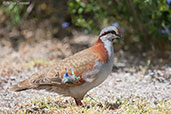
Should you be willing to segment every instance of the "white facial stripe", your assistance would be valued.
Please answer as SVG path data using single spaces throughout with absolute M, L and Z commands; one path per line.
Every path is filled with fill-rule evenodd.
M 105 36 L 100 37 L 101 41 L 104 43 L 104 47 L 105 47 L 108 53 L 108 58 L 109 56 L 108 60 L 112 55 L 113 57 L 113 42 L 109 40 L 108 40 L 107 36 L 108 37 L 107 35 Z

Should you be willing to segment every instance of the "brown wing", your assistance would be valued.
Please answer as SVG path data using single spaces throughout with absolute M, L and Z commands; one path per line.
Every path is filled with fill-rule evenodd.
M 10 88 L 9 87 L 9 91 L 20 91 L 32 88 L 35 88 L 46 85 L 65 86 L 77 86 L 82 84 L 90 79 L 93 79 L 93 81 L 95 76 L 96 78 L 96 74 L 102 69 L 97 69 L 93 70 L 95 65 L 98 59 L 98 61 L 101 59 L 99 55 L 89 48 L 89 49 L 84 50 L 59 62 L 45 69 L 41 72 L 36 73 L 31 76 L 30 78 L 18 83 Z
M 92 70 L 94 66 L 94 65 L 98 59 L 98 55 L 89 48 L 65 59 L 54 65 L 46 69 L 40 73 L 39 74 L 39 75 L 31 77 L 32 83 L 38 86 L 45 85 L 53 85 L 64 86 L 62 85 L 71 86 L 75 86 L 83 84 L 85 81 L 83 78 L 83 74 Z M 95 73 L 94 75 L 96 75 Z

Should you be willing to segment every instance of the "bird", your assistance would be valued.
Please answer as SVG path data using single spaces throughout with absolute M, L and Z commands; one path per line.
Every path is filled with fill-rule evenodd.
M 118 29 L 114 26 L 110 26 L 103 28 L 100 33 L 95 44 L 88 48 L 74 54 L 62 60 L 57 62 L 52 65 L 45 68 L 41 71 L 35 73 L 30 76 L 29 78 L 22 81 L 14 85 L 9 88 L 9 91 L 20 92 L 18 91 L 23 91 L 28 89 L 32 89 L 41 90 L 43 89 L 49 92 L 54 92 L 60 94 L 64 96 L 68 96 L 73 97 L 75 101 L 77 106 L 81 106 L 83 105 L 82 100 L 88 91 L 97 86 L 101 84 L 108 76 L 111 72 L 112 71 L 114 55 L 113 46 L 113 41 L 116 39 L 120 39 L 121 37 Z

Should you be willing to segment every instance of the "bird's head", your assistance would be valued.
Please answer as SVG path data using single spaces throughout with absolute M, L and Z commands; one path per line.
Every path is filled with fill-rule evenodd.
M 111 26 L 107 27 L 103 29 L 102 30 L 100 33 L 99 37 L 97 41 L 91 48 L 93 50 L 95 51 L 93 52 L 97 52 L 100 56 L 101 57 L 99 61 L 108 62 L 109 58 L 113 56 L 113 41 L 118 38 L 120 38 L 120 34 L 118 30 L 115 26 Z
M 104 42 L 105 41 L 109 41 L 113 42 L 115 40 L 113 39 L 121 38 L 120 34 L 118 30 L 115 26 L 108 26 L 110 27 L 106 27 L 103 29 L 102 30 L 100 33 L 99 38 Z

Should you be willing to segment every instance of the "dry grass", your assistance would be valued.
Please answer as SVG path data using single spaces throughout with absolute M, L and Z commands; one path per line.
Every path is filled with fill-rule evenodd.
M 170 99 L 162 101 L 158 101 L 155 106 L 151 104 L 147 101 L 144 99 L 131 98 L 125 99 L 118 99 L 114 102 L 108 103 L 110 102 L 101 102 L 95 101 L 89 97 L 85 97 L 84 101 L 83 99 L 84 105 L 85 106 L 78 107 L 80 106 L 76 106 L 74 100 L 71 98 L 66 99 L 51 97 L 45 97 L 47 98 L 32 99 L 31 102 L 28 103 L 23 105 L 24 106 L 20 106 L 20 110 L 18 110 L 14 113 L 21 114 L 26 114 L 30 113 L 37 114 L 49 114 L 53 113 L 64 114 L 82 114 L 80 113 L 87 114 L 111 114 L 116 113 L 121 114 L 119 113 L 126 114 L 151 114 L 170 114 L 171 112 L 171 101 Z M 12 112 L 8 112 L 6 113 L 12 114 Z

